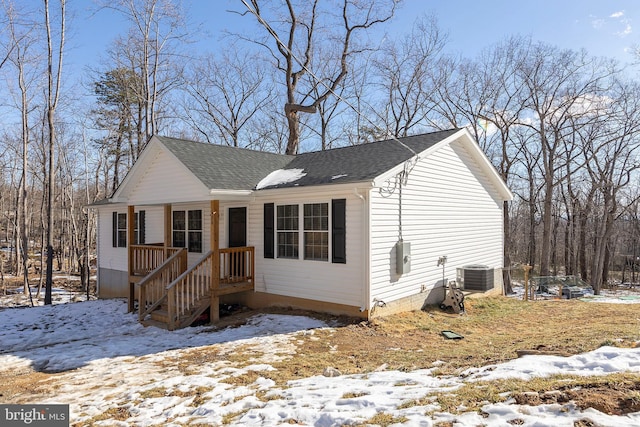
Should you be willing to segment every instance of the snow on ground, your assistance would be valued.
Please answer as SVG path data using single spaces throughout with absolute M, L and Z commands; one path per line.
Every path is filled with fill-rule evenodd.
M 4 289 L 0 289 L 0 309 L 4 307 L 27 307 L 32 305 L 31 300 L 34 306 L 44 305 L 44 292 L 45 294 L 44 284 L 39 297 L 37 294 L 37 286 L 31 285 L 31 297 L 23 295 L 23 287 L 13 287 L 6 289 L 6 296 L 1 294 L 5 291 Z M 85 293 L 54 286 L 52 289 L 52 303 L 57 304 L 73 302 L 86 301 L 88 296 Z M 52 277 L 54 283 L 67 282 L 67 283 L 81 281 L 79 276 L 63 274 L 54 274 Z M 5 279 L 15 279 L 16 276 L 10 275 L 5 275 Z M 91 280 L 95 281 L 97 276 L 92 276 Z M 95 299 L 95 297 L 89 295 L 89 299 Z
M 640 348 L 626 349 L 607 347 L 573 357 L 527 356 L 506 363 L 470 370 L 459 376 L 437 377 L 433 375 L 434 368 L 405 372 L 384 370 L 367 374 L 330 377 L 320 375 L 289 382 L 288 387 L 282 389 L 258 373 L 270 371 L 272 361 L 295 356 L 297 336 L 314 334 L 314 329 L 333 327 L 313 318 L 290 315 L 261 314 L 253 316 L 244 326 L 219 330 L 206 326 L 190 328 L 172 332 L 140 325 L 135 314 L 126 313 L 126 302 L 122 300 L 99 300 L 40 307 L 0 309 L 0 372 L 16 371 L 31 366 L 39 370 L 62 373 L 55 394 L 35 403 L 55 403 L 70 404 L 72 422 L 81 423 L 112 408 L 127 408 L 129 417 L 125 421 L 105 420 L 104 425 L 136 426 L 197 424 L 220 425 L 227 414 L 238 414 L 232 425 L 257 426 L 289 425 L 294 419 L 298 424 L 322 427 L 359 424 L 380 412 L 409 419 L 402 426 L 431 426 L 438 422 L 451 421 L 457 427 L 484 425 L 491 426 L 509 426 L 515 423 L 527 426 L 573 426 L 576 420 L 588 418 L 597 425 L 616 426 L 640 426 L 640 412 L 624 416 L 609 416 L 592 409 L 581 411 L 571 403 L 533 406 L 521 406 L 514 403 L 488 404 L 483 408 L 486 418 L 474 411 L 456 415 L 440 412 L 436 403 L 424 403 L 424 397 L 431 392 L 453 390 L 467 382 L 512 377 L 527 378 L 557 374 L 598 375 L 616 372 L 640 372 Z M 211 360 L 180 366 L 180 360 L 193 349 L 209 346 Z M 251 366 L 239 367 L 223 355 L 258 350 Z M 253 384 L 233 385 L 223 380 L 254 370 L 259 375 Z M 420 398 L 423 405 L 411 406 L 404 403 Z M 435 411 L 433 416 L 425 416 L 426 411 Z M 265 394 L 260 400 L 255 395 L 260 392 Z
M 629 286 L 620 286 L 615 289 L 601 289 L 600 295 L 594 295 L 592 288 L 579 288 L 584 292 L 584 296 L 578 298 L 583 301 L 590 302 L 625 304 L 635 304 L 640 303 L 640 288 Z M 514 293 L 508 296 L 510 297 L 523 300 L 524 296 L 524 284 L 514 281 L 512 286 Z M 534 294 L 534 299 L 550 299 L 557 298 L 559 290 L 555 287 L 551 287 L 550 292 Z

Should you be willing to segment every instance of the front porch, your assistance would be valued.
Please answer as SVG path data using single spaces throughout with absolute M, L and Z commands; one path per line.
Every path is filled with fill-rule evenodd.
M 129 285 L 128 308 L 131 313 L 137 308 L 140 321 L 146 325 L 153 325 L 171 330 L 182 328 L 188 326 L 209 308 L 211 322 L 219 321 L 219 300 L 220 296 L 254 290 L 255 250 L 250 246 L 219 248 L 219 229 L 220 217 L 218 200 L 211 201 L 210 248 L 194 265 L 188 266 L 186 248 L 172 247 L 171 222 L 171 204 L 164 205 L 164 242 L 149 244 L 128 244 L 128 279 Z M 127 242 L 134 242 L 135 219 L 135 206 L 128 206 Z

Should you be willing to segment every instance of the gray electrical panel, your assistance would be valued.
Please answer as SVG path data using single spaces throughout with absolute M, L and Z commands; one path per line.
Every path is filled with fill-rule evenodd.
M 405 274 L 410 272 L 411 268 L 411 247 L 409 242 L 405 242 L 401 240 L 396 243 L 396 262 L 397 260 L 396 270 L 397 274 Z

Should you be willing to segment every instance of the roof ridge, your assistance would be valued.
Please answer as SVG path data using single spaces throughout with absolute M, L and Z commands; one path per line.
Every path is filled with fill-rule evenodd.
M 222 144 L 217 144 L 213 143 L 194 140 L 161 135 L 153 135 L 157 138 L 162 142 L 165 140 L 169 140 L 176 141 L 182 143 L 200 144 L 200 145 L 232 150 L 241 150 L 256 153 L 266 154 L 275 156 L 284 157 L 295 157 L 295 156 L 278 153 L 267 151 L 243 147 L 238 147 Z
M 318 153 L 328 152 L 346 149 L 350 149 L 358 147 L 364 147 L 373 144 L 389 142 L 396 142 L 396 140 L 402 141 L 412 138 L 423 137 L 429 135 L 436 135 L 434 134 L 449 132 L 454 133 L 460 130 L 460 128 L 449 128 L 451 129 L 441 130 L 435 131 L 395 138 L 392 137 L 390 138 L 373 141 L 366 142 L 359 144 L 348 145 L 339 147 L 332 148 L 324 150 L 318 150 L 300 153 L 295 156 Z
M 242 150 L 255 153 L 265 154 L 282 157 L 287 157 L 294 158 L 303 155 L 327 152 L 333 152 L 346 149 L 354 149 L 354 147 L 360 147 L 367 146 L 371 144 L 399 141 L 430 135 L 434 135 L 440 133 L 450 132 L 454 133 L 460 130 L 460 128 L 451 128 L 449 129 L 435 131 L 395 138 L 390 138 L 367 142 L 360 144 L 348 145 L 322 150 L 318 150 L 305 152 L 294 155 L 290 155 L 243 147 L 237 147 L 228 145 L 218 144 L 194 140 L 161 135 L 154 135 L 161 140 L 170 140 L 195 144 L 201 144 L 206 146 L 219 147 L 225 147 L 222 149 L 237 150 Z

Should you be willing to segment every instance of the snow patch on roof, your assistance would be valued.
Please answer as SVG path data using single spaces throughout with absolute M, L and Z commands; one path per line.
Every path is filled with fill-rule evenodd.
M 299 180 L 307 174 L 301 169 L 280 169 L 272 172 L 264 178 L 257 184 L 256 189 L 259 190 L 263 188 L 285 184 L 293 182 Z
M 346 174 L 340 174 L 338 175 L 332 176 L 331 179 L 334 180 L 345 177 L 349 176 Z

